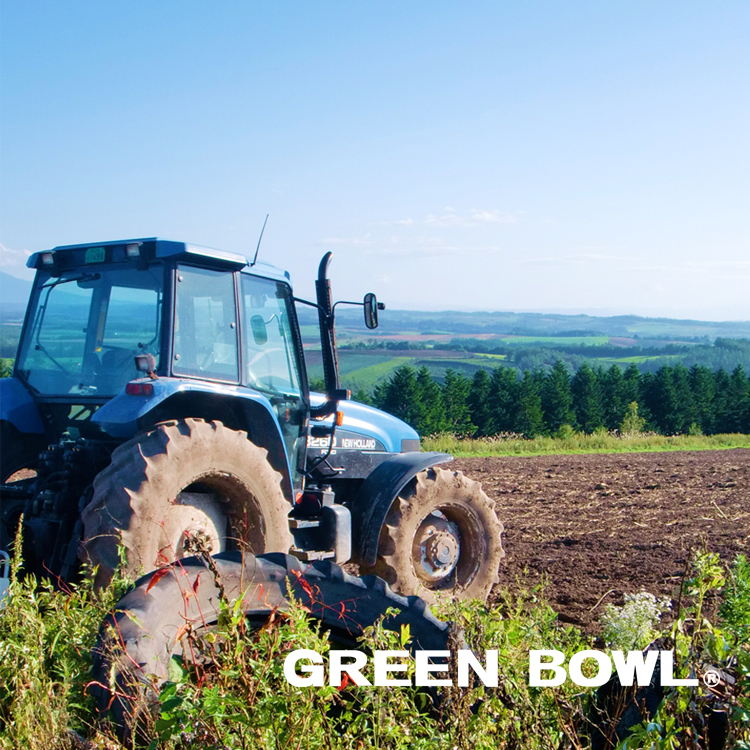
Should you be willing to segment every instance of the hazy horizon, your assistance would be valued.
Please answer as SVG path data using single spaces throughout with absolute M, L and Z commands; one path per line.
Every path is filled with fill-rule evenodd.
M 693 320 L 697 322 L 750 322 L 750 315 L 743 317 L 702 317 L 698 318 L 682 317 L 666 314 L 659 314 L 657 310 L 651 313 L 645 312 L 641 313 L 613 308 L 563 308 L 529 309 L 517 308 L 513 309 L 503 308 L 478 308 L 472 307 L 450 308 L 437 308 L 424 307 L 420 308 L 400 307 L 395 307 L 386 301 L 386 311 L 380 314 L 387 316 L 389 310 L 395 312 L 413 312 L 446 313 L 452 312 L 467 313 L 518 313 L 553 314 L 577 316 L 584 315 L 594 317 L 634 316 L 648 318 L 661 318 L 673 320 Z M 29 283 L 33 280 L 33 270 L 30 275 L 19 276 L 7 271 L 0 271 L 0 279 L 4 275 Z

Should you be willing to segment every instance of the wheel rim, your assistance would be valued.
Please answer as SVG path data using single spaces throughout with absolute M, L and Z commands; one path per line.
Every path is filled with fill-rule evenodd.
M 204 550 L 213 555 L 226 550 L 227 520 L 223 507 L 222 497 L 213 493 L 185 491 L 178 493 L 174 508 L 174 516 L 170 524 L 169 542 L 175 542 L 170 545 L 173 558 L 179 559 L 196 554 Z M 170 553 L 165 550 L 167 558 Z
M 481 520 L 467 506 L 448 503 L 432 510 L 422 521 L 418 527 L 412 542 L 412 563 L 416 574 L 421 583 L 429 589 L 439 589 L 457 586 L 466 587 L 471 583 L 479 569 L 486 545 L 482 532 Z

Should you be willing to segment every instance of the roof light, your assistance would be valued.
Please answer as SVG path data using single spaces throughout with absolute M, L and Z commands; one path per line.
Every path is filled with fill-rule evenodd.
M 140 243 L 130 243 L 125 246 L 125 250 L 127 258 L 136 258 L 140 256 Z
M 50 266 L 54 265 L 54 254 L 51 252 L 46 252 L 41 254 L 40 258 L 42 266 Z

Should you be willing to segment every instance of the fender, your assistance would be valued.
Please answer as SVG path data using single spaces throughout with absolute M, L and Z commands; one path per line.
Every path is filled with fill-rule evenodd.
M 293 475 L 282 437 L 282 431 L 276 414 L 267 398 L 258 392 L 239 386 L 163 377 L 156 380 L 142 379 L 135 382 L 152 384 L 153 392 L 151 396 L 128 395 L 124 390 L 100 408 L 90 420 L 108 434 L 119 439 L 128 439 L 158 422 L 189 417 L 219 421 L 231 429 L 246 431 L 251 440 L 268 451 L 269 462 L 282 476 L 282 491 L 291 502 L 293 495 Z
M 41 434 L 45 432 L 42 420 L 34 400 L 20 380 L 14 377 L 0 379 L 0 421 L 6 421 L 13 425 L 19 432 Z
M 379 535 L 389 509 L 399 493 L 419 472 L 432 466 L 452 460 L 452 455 L 435 452 L 409 452 L 395 455 L 378 466 L 365 481 L 350 507 L 352 517 L 353 547 L 359 562 L 372 566 L 376 560 Z

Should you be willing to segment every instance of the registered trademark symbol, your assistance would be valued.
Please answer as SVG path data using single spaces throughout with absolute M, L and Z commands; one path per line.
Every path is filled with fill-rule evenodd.
M 714 669 L 707 669 L 703 675 L 703 681 L 706 687 L 713 688 L 717 686 L 721 681 L 721 677 L 718 671 Z

